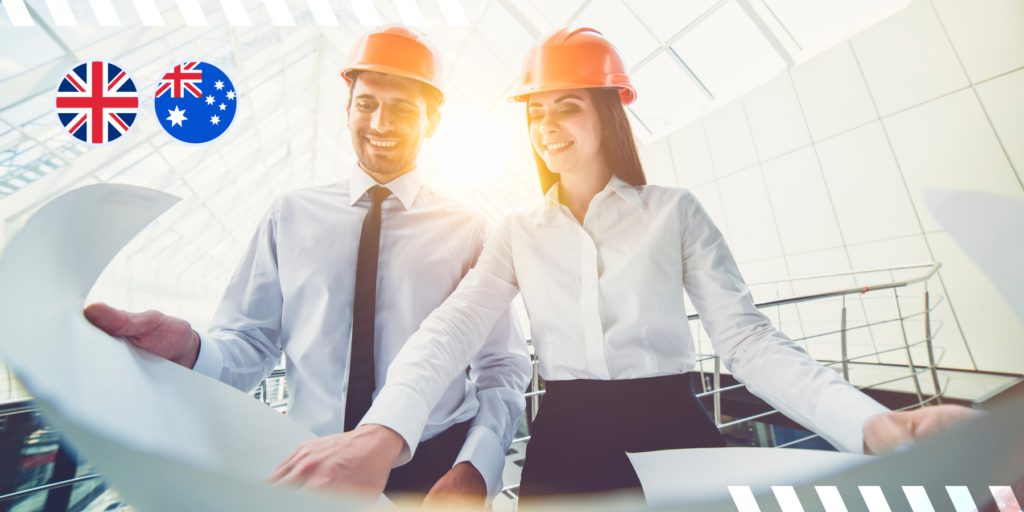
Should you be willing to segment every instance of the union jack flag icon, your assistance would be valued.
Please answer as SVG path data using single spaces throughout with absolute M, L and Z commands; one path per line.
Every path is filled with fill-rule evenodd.
M 87 61 L 77 65 L 66 73 L 58 86 L 55 102 L 56 112 L 65 131 L 80 141 L 88 144 L 99 145 L 114 141 L 128 132 L 137 118 L 139 106 L 139 95 L 135 83 L 126 71 L 111 63 L 103 61 Z
M 202 69 L 195 69 L 199 62 L 185 62 L 177 65 L 169 72 L 165 73 L 157 89 L 155 96 L 160 97 L 169 91 L 171 92 L 170 97 L 177 98 L 183 98 L 187 93 L 197 98 L 202 97 L 202 92 L 199 87 L 202 81 Z

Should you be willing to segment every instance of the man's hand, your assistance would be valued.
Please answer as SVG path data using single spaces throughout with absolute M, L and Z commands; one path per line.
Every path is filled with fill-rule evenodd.
M 140 313 L 131 313 L 116 309 L 102 303 L 94 303 L 85 308 L 84 315 L 89 322 L 111 336 L 123 336 L 136 346 L 190 369 L 194 366 L 199 354 L 200 339 L 185 320 L 167 315 L 153 310 Z
M 942 432 L 950 426 L 979 414 L 977 411 L 959 405 L 939 405 L 941 406 L 926 407 L 912 411 L 883 413 L 873 416 L 866 421 L 863 427 L 865 454 L 881 454 L 892 451 L 899 447 L 912 445 L 922 438 Z
M 392 466 L 405 444 L 401 436 L 393 430 L 380 425 L 367 424 L 345 433 L 332 435 L 304 442 L 271 475 L 267 482 L 314 490 L 353 491 L 371 500 L 377 499 L 385 487 Z
M 487 491 L 486 482 L 476 468 L 470 462 L 463 462 L 456 465 L 434 485 L 423 501 L 424 507 L 444 507 L 448 508 L 456 506 L 482 508 L 485 502 Z

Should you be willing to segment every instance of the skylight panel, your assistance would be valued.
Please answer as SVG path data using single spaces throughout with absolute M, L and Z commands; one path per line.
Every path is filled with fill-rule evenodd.
M 393 0 L 393 1 L 399 12 L 399 14 L 404 25 L 415 27 L 421 27 L 426 25 L 423 15 L 418 6 L 415 0 Z
M 672 47 L 690 69 L 717 100 L 724 100 L 745 92 L 775 76 L 786 68 L 786 64 L 760 30 L 738 4 L 733 0 L 718 9 L 682 36 Z
M 638 100 L 629 107 L 649 131 L 656 134 L 672 127 L 682 126 L 697 118 L 709 102 L 708 98 L 687 74 L 669 52 L 663 52 L 632 74 L 631 79 L 638 92 Z
M 677 34 L 684 28 L 692 23 L 719 2 L 719 0 L 629 0 L 640 16 L 663 42 L 667 41 Z
M 382 24 L 381 18 L 373 4 L 372 0 L 350 0 L 352 6 L 358 18 L 360 25 L 368 27 L 378 26 Z
M 495 51 L 511 69 L 519 71 L 523 59 L 535 42 L 533 38 L 502 6 L 500 2 L 493 2 L 480 20 L 477 26 L 477 32 L 483 35 L 492 45 Z
M 0 80 L 19 74 L 61 57 L 65 55 L 64 51 L 38 26 L 13 28 L 6 20 L 0 17 L 0 48 L 15 48 L 19 50 L 6 52 L 0 60 Z
M 583 0 L 560 0 L 556 1 L 548 0 L 528 0 L 553 27 L 560 27 L 565 25 L 570 21 L 570 17 L 575 14 L 579 7 L 583 4 Z
M 487 44 L 474 34 L 468 42 L 455 65 L 450 77 L 452 83 L 459 87 L 461 82 L 462 88 L 469 86 L 472 91 L 463 91 L 476 107 L 483 108 L 499 99 L 500 95 L 505 91 L 515 78 L 515 72 L 489 49 Z
M 660 47 L 660 43 L 630 10 L 619 0 L 593 0 L 571 24 L 577 27 L 591 27 L 601 32 L 620 52 L 628 70 L 634 67 Z
M 786 30 L 804 50 L 829 41 L 833 36 L 844 31 L 865 17 L 893 2 L 893 0 L 763 0 Z

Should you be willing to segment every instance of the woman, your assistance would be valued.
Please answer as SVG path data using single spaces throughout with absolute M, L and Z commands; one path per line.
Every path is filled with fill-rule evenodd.
M 532 337 L 547 391 L 528 445 L 519 493 L 524 502 L 539 496 L 602 491 L 640 487 L 625 452 L 722 446 L 726 443 L 691 390 L 690 373 L 697 361 L 683 297 L 688 295 L 727 368 L 756 395 L 845 451 L 888 448 L 926 432 L 922 420 L 937 424 L 966 415 L 963 408 L 934 407 L 912 413 L 892 413 L 807 355 L 756 309 L 724 239 L 695 197 L 684 189 L 647 185 L 623 106 L 637 98 L 617 52 L 596 30 L 562 28 L 540 40 L 527 57 L 514 99 L 527 102 L 528 125 L 544 195 L 543 205 L 534 211 L 514 214 L 501 221 L 474 267 L 444 304 L 431 314 L 392 363 L 386 381 L 364 421 L 364 444 L 342 440 L 339 453 L 377 442 L 392 447 L 374 452 L 407 461 L 429 412 L 453 377 L 463 370 L 502 311 L 521 292 L 531 320 Z M 385 438 L 399 433 L 408 449 Z

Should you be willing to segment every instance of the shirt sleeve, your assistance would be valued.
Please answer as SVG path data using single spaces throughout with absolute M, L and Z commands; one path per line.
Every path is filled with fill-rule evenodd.
M 824 367 L 784 334 L 776 330 L 765 315 L 758 310 L 722 235 L 696 198 L 688 191 L 681 204 L 683 284 L 726 368 L 753 393 L 791 419 L 821 436 L 843 452 L 863 453 L 863 425 L 868 418 L 889 410 L 851 385 L 831 369 Z
M 360 424 L 381 424 L 399 433 L 407 443 L 395 464 L 400 465 L 410 460 L 418 444 L 429 414 L 451 382 L 473 360 L 479 368 L 474 368 L 471 375 L 481 387 L 477 394 L 482 410 L 474 421 L 461 455 L 469 457 L 478 451 L 496 454 L 500 445 L 502 465 L 505 451 L 517 426 L 525 404 L 522 393 L 529 370 L 529 361 L 521 360 L 527 351 L 521 334 L 512 334 L 511 329 L 515 328 L 509 307 L 518 290 L 511 250 L 512 217 L 503 220 L 485 244 L 477 262 L 447 299 L 427 317 L 389 366 L 386 382 Z M 498 464 L 495 458 L 470 459 L 488 482 L 488 494 L 492 494 L 492 481 L 487 477 Z M 507 318 L 507 326 L 493 329 L 502 317 Z M 487 469 L 476 466 L 476 460 Z
M 282 353 L 280 345 L 281 315 L 283 300 L 279 279 L 276 248 L 277 204 L 275 200 L 262 219 L 242 259 L 229 282 L 223 298 L 215 314 L 211 330 L 205 334 L 200 334 L 200 352 L 193 369 L 245 392 L 251 391 L 272 372 Z
M 532 367 L 526 342 L 513 307 L 509 305 L 495 323 L 481 349 L 471 361 L 469 377 L 477 386 L 476 396 L 480 409 L 471 424 L 469 433 L 455 464 L 468 461 L 481 473 L 487 485 L 486 507 L 500 491 L 503 483 L 502 476 L 506 454 L 518 429 L 526 403 L 523 395 L 532 375 Z M 476 245 L 474 260 L 477 260 L 487 238 L 487 229 L 482 229 Z

